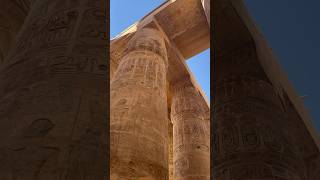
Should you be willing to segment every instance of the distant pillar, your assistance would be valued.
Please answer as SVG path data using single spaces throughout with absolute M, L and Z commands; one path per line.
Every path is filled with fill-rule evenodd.
M 89 180 L 106 179 L 107 164 L 106 160 L 107 154 L 107 113 L 108 93 L 106 72 L 107 68 L 106 49 L 108 41 L 105 25 L 107 19 L 106 14 L 106 5 L 105 0 L 37 0 L 33 5 L 8 57 L 8 62 L 0 68 L 0 180 L 7 180 Z
M 179 82 L 173 86 L 174 92 L 171 113 L 171 117 L 173 124 L 173 162 L 174 180 L 198 179 L 205 180 L 210 180 L 210 145 L 209 122 L 205 113 L 207 112 L 203 106 L 203 100 L 199 93 L 189 81 L 185 82 Z
M 256 52 L 253 44 L 247 44 L 240 48 L 231 52 L 226 53 L 217 57 L 216 62 L 216 93 L 214 99 L 213 115 L 214 125 L 212 137 L 213 179 L 224 180 L 231 180 L 235 179 L 240 180 L 249 179 L 262 180 L 266 179 L 297 180 L 306 180 L 305 166 L 303 161 L 296 146 L 286 134 L 287 120 L 283 109 L 283 105 L 278 93 L 265 74 L 257 58 Z
M 111 115 L 110 130 L 111 152 L 110 156 L 111 174 L 111 180 L 126 179 L 143 179 L 168 180 L 168 115 L 166 82 L 167 64 L 167 56 L 165 44 L 162 34 L 155 29 L 145 28 L 137 31 L 134 37 L 130 40 L 126 53 L 121 60 L 111 83 Z

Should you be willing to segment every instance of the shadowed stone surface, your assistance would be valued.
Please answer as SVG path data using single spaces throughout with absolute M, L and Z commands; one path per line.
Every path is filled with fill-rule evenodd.
M 1 0 L 0 15 L 0 68 L 6 57 L 10 49 L 14 44 L 14 42 L 19 31 L 20 30 L 27 15 L 29 10 L 30 10 L 31 0 Z
M 107 104 L 106 53 L 105 53 L 107 41 L 105 28 L 106 18 L 104 0 L 37 0 L 30 9 L 26 20 L 10 52 L 0 70 L 0 180 L 46 180 L 79 179 L 88 180 L 105 178 L 107 149 L 106 138 L 107 115 L 106 110 Z M 29 5 L 19 1 L 23 5 Z
M 319 179 L 319 137 L 310 123 L 310 119 L 301 101 L 278 64 L 276 59 L 255 25 L 241 0 L 214 0 L 213 21 L 214 26 L 213 33 L 215 41 L 215 70 L 216 90 L 214 96 L 213 129 L 212 154 L 213 158 L 212 175 L 214 179 L 224 180 L 235 179 L 242 180 L 249 179 L 314 180 Z

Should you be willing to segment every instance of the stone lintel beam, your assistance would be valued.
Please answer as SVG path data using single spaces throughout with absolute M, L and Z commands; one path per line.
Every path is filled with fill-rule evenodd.
M 178 0 L 174 1 L 167 1 L 151 12 L 139 21 L 131 26 L 114 38 L 114 40 L 119 40 L 123 36 L 129 33 L 131 33 L 142 27 L 146 26 L 150 23 L 156 19 L 163 30 L 167 35 L 176 45 L 178 49 L 184 58 L 186 60 L 210 47 L 210 30 L 207 20 L 206 13 L 200 0 Z

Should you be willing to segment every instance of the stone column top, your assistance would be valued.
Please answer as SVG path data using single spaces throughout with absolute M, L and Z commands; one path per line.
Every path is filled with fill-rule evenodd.
M 168 64 L 168 60 L 167 56 L 165 43 L 164 38 L 162 33 L 156 29 L 150 28 L 145 28 L 138 30 L 128 43 L 127 49 L 125 51 L 125 55 L 133 51 L 141 51 L 139 50 L 146 52 L 150 51 L 162 57 L 165 61 L 166 67 Z

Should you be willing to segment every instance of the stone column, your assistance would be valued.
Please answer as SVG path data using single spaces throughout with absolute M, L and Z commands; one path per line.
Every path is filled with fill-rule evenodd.
M 11 46 L 13 38 L 11 31 L 10 32 L 9 20 L 4 17 L 0 15 L 0 67 L 4 61 Z
M 105 179 L 107 168 L 106 160 L 107 156 L 107 106 L 108 80 L 106 76 L 107 70 L 107 61 L 106 56 L 108 39 L 105 27 L 107 17 L 105 11 L 106 5 L 105 0 L 37 0 L 33 5 L 14 46 L 9 54 L 7 63 L 0 70 L 0 167 L 0 180 L 59 180 L 82 180 Z
M 205 109 L 203 107 L 203 100 L 198 92 L 189 81 L 184 80 L 184 81 L 174 85 L 174 92 L 171 113 L 171 118 L 173 122 L 173 158 L 174 180 L 210 180 L 210 144 L 209 123 L 206 119 Z
M 25 18 L 26 18 L 29 11 L 30 5 L 31 4 L 30 0 L 1 0 L 0 15 L 0 68 L 5 59 L 9 52 L 10 48 L 12 48 L 14 41 L 24 22 Z
M 110 154 L 111 172 L 111 180 L 124 179 L 153 179 L 164 180 L 168 178 L 168 115 L 166 87 L 167 57 L 165 43 L 162 34 L 155 29 L 145 28 L 137 31 L 135 35 L 130 41 L 126 53 L 122 58 L 117 70 L 111 83 L 111 99 L 110 146 L 111 150 Z
M 231 180 L 235 179 L 240 180 L 250 179 L 261 180 L 269 179 L 294 180 L 306 180 L 306 176 L 305 165 L 297 148 L 285 132 L 287 126 L 283 103 L 279 97 L 279 93 L 273 86 L 268 79 L 258 61 L 254 44 L 250 43 L 242 46 L 238 49 L 220 54 L 216 59 L 216 93 L 214 96 L 214 112 L 213 110 L 214 121 L 212 149 L 213 165 L 213 178 L 221 180 Z

